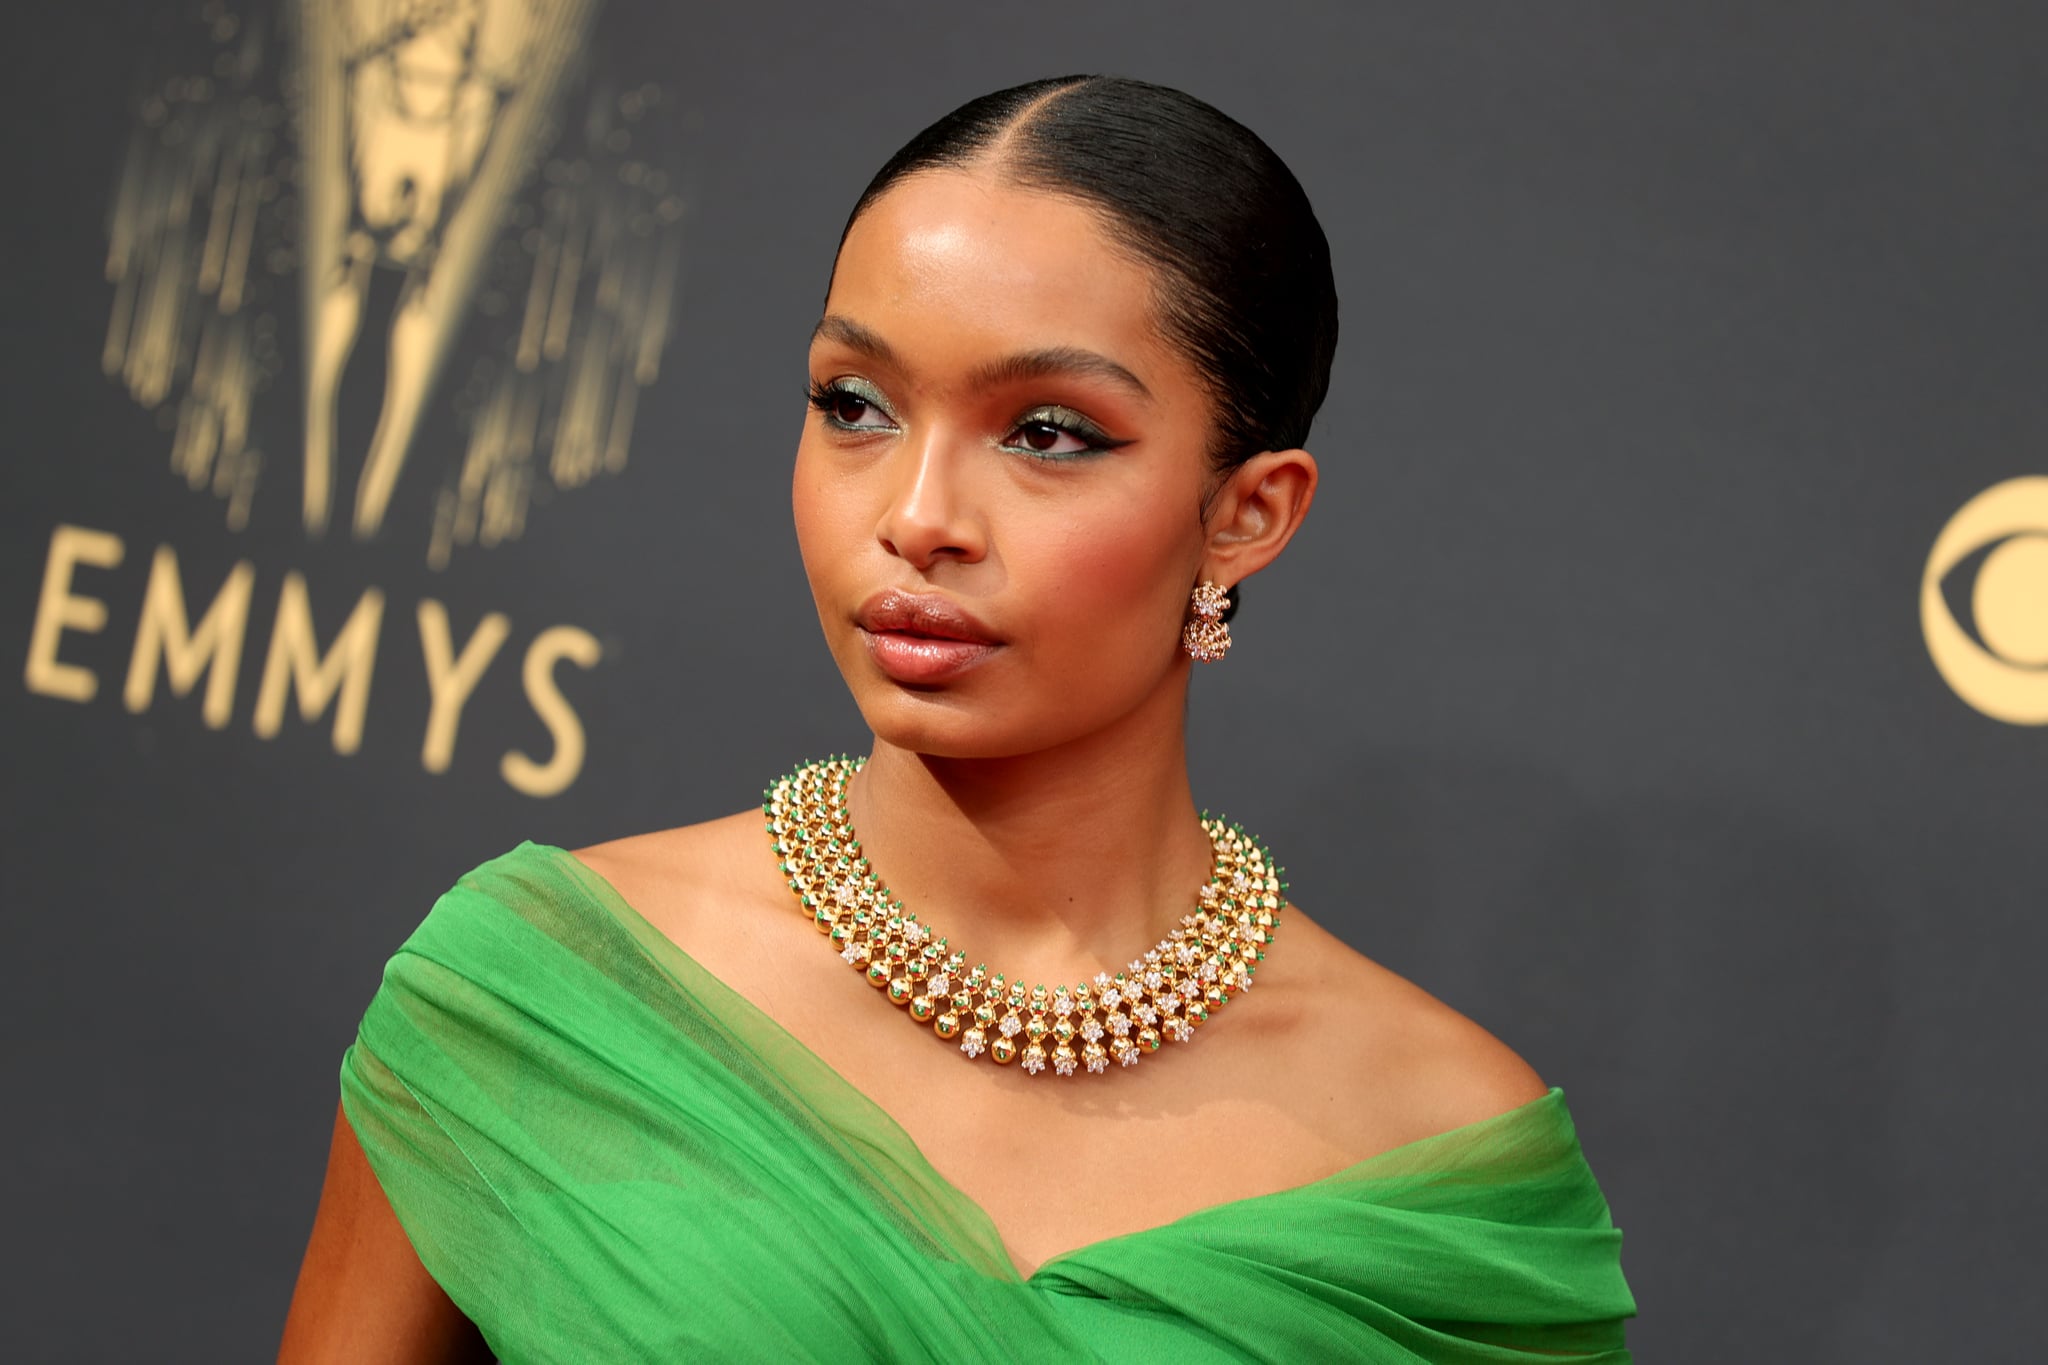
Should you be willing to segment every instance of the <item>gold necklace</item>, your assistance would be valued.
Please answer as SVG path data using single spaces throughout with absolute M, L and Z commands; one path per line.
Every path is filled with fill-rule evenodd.
M 999 1064 L 1019 1063 L 1030 1074 L 1104 1073 L 1111 1059 L 1128 1068 L 1166 1041 L 1185 1042 L 1227 1001 L 1248 989 L 1286 903 L 1281 870 L 1255 837 L 1220 819 L 1202 818 L 1213 852 L 1212 876 L 1199 892 L 1195 912 L 1122 972 L 1050 991 L 974 966 L 892 897 L 863 856 L 846 810 L 846 786 L 866 760 L 841 756 L 801 766 L 768 789 L 763 807 L 780 870 L 806 915 L 873 987 L 972 1060 L 986 1055 Z

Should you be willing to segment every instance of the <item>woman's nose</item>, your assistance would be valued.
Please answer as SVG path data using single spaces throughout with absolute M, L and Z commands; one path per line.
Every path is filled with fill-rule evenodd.
M 888 497 L 875 531 L 883 547 L 921 571 L 947 557 L 970 563 L 980 559 L 986 551 L 986 535 L 966 483 L 973 451 L 962 449 L 960 443 L 934 431 L 917 440 L 903 442 L 884 465 L 884 476 L 891 481 Z

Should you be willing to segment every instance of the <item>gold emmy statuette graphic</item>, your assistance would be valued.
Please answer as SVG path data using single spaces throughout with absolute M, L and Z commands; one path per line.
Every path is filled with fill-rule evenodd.
M 358 541 L 378 537 L 400 492 L 430 502 L 429 566 L 445 568 L 456 548 L 518 540 L 537 485 L 565 492 L 625 469 L 640 391 L 654 382 L 669 334 L 681 258 L 683 206 L 663 155 L 662 89 L 591 73 L 588 40 L 598 0 L 282 0 L 284 44 L 261 15 L 240 18 L 226 0 L 207 0 L 208 61 L 186 54 L 186 73 L 156 82 L 141 102 L 110 215 L 107 276 L 116 291 L 101 365 L 173 432 L 172 470 L 227 501 L 230 529 L 246 528 L 265 463 L 258 445 L 264 393 L 297 364 L 304 399 L 295 459 L 269 473 L 300 474 L 300 522 L 311 537 L 341 520 Z M 412 470 L 436 393 L 446 390 L 467 434 L 435 471 Z M 370 329 L 382 331 L 386 356 L 380 381 L 348 380 L 351 357 Z M 297 275 L 298 353 L 292 356 L 269 284 Z M 376 417 L 365 446 L 343 430 L 345 380 L 353 403 L 369 397 Z M 398 276 L 396 304 L 372 284 L 379 271 Z
M 337 521 L 359 542 L 426 520 L 425 565 L 444 570 L 456 550 L 518 541 L 533 502 L 625 471 L 640 390 L 656 381 L 681 269 L 683 201 L 663 159 L 687 119 L 654 82 L 619 81 L 588 42 L 599 0 L 202 0 L 159 26 L 110 206 L 105 274 L 113 296 L 99 364 L 169 435 L 172 475 L 224 502 L 229 532 L 246 531 L 265 478 L 301 476 L 300 497 L 268 500 L 291 528 L 316 537 Z M 278 738 L 292 712 L 307 726 L 331 719 L 333 753 L 355 754 L 370 735 L 416 743 L 423 772 L 450 771 L 466 707 L 505 657 L 532 714 L 514 734 L 468 736 L 470 751 L 491 745 L 502 782 L 527 796 L 554 797 L 576 781 L 589 751 L 583 721 L 556 672 L 594 670 L 609 654 L 591 629 L 443 601 L 416 582 L 391 593 L 341 566 L 319 583 L 255 545 L 217 580 L 146 530 L 97 528 L 81 517 L 53 525 L 22 677 L 29 693 L 87 706 L 112 690 L 136 716 L 197 693 L 199 722 L 217 732 L 241 720 L 260 739 Z M 372 687 L 397 666 L 426 679 L 425 715 L 396 713 Z M 384 375 L 347 376 L 359 339 L 385 340 Z M 105 634 L 132 642 L 119 690 L 101 686 L 121 665 L 91 641 Z M 303 417 L 273 398 L 292 375 L 303 381 Z M 236 696 L 246 656 L 262 660 L 253 698 Z M 460 434 L 436 439 L 435 394 Z M 296 458 L 265 461 L 263 444 L 290 449 Z
M 407 272 L 403 295 L 391 324 L 383 406 L 355 489 L 354 530 L 367 537 L 380 527 L 425 406 L 457 331 L 512 193 L 525 169 L 590 10 L 589 0 L 473 0 L 469 3 L 392 5 L 381 0 L 304 4 L 300 13 L 305 165 L 303 305 L 307 364 L 303 518 L 310 533 L 325 529 L 336 475 L 336 406 L 341 378 L 361 324 L 373 265 L 383 263 Z
M 1965 504 L 1939 533 L 1927 561 L 1921 589 L 1921 620 L 1928 650 L 1940 674 L 1960 698 L 1985 715 L 2015 725 L 2048 725 L 2048 477 L 2021 477 L 1995 485 Z M 1958 621 L 1942 589 L 1945 578 L 1964 560 L 1985 551 L 1968 596 L 1974 634 Z

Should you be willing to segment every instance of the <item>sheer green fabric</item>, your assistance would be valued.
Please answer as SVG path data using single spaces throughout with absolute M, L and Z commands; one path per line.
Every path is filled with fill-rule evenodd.
M 1112 1360 L 1627 1361 L 1621 1321 L 1635 1310 L 1618 1265 L 1619 1238 L 1558 1091 L 1499 1117 L 1400 1148 L 1303 1187 L 1205 1209 L 1170 1224 L 1086 1246 L 1019 1277 L 987 1215 L 936 1172 L 897 1124 L 772 1020 L 707 973 L 567 852 L 527 842 L 461 879 L 392 959 L 341 1067 L 344 1111 L 424 1265 L 505 1361 L 830 1360 Z

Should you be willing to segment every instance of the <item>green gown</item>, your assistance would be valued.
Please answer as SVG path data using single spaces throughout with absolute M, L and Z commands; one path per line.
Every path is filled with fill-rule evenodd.
M 1558 1090 L 1500 1116 L 1398 1148 L 1304 1186 L 1206 1208 L 1168 1224 L 1084 1246 L 1019 1276 L 985 1212 L 936 1172 L 898 1125 L 785 1030 L 698 965 L 569 853 L 529 841 L 460 879 L 391 960 L 340 1071 L 345 1114 L 423 1264 L 504 1361 L 852 1360 L 977 1361 L 1626 1361 L 1622 1323 L 1635 1309 L 1618 1264 L 1619 1239 Z

